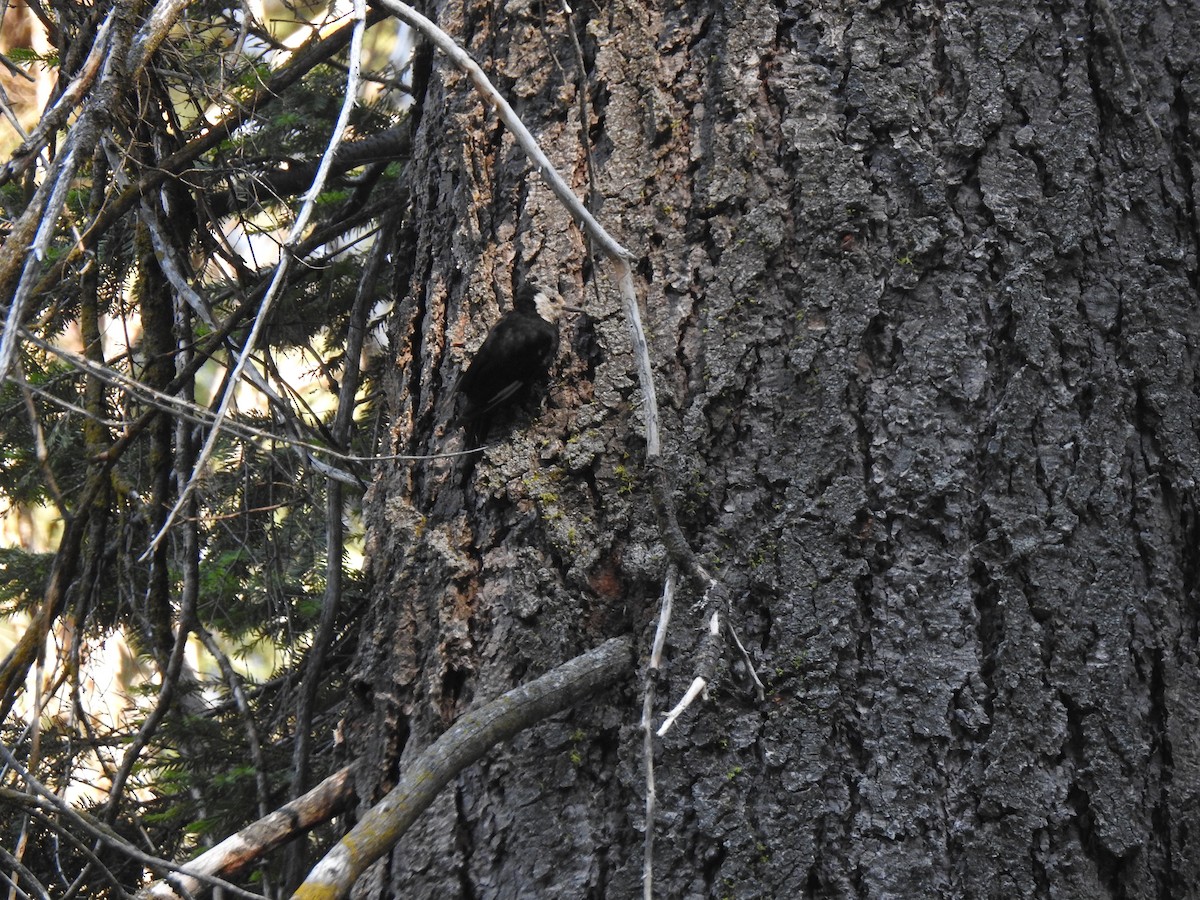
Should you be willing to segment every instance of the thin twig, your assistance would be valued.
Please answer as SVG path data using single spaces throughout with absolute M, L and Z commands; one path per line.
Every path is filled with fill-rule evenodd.
M 63 154 L 57 158 L 45 183 L 39 187 L 30 206 L 36 208 L 40 217 L 34 235 L 27 248 L 21 248 L 26 255 L 17 287 L 11 299 L 3 335 L 0 339 L 0 382 L 6 378 L 16 356 L 19 330 L 25 311 L 26 301 L 33 295 L 34 277 L 37 266 L 44 257 L 74 175 L 77 158 L 75 153 L 77 132 L 71 130 L 67 137 Z M 9 240 L 16 239 L 16 227 Z M 24 221 L 29 210 L 18 220 Z
M 316 698 L 329 646 L 332 642 L 342 591 L 342 572 L 345 538 L 343 519 L 343 494 L 341 483 L 331 478 L 326 488 L 326 584 L 320 617 L 305 664 L 296 711 L 295 741 L 292 765 L 294 781 L 291 795 L 296 796 L 304 789 L 307 779 L 311 739 L 310 732 Z M 388 243 L 380 234 L 367 256 L 351 310 L 343 356 L 343 374 L 330 434 L 335 447 L 340 451 L 348 445 L 351 435 L 361 372 L 360 361 L 366 334 L 366 321 L 376 294 L 375 288 L 388 248 Z M 386 222 L 394 223 L 393 215 L 387 217 Z
M 77 810 L 32 776 L 5 745 L 0 742 L 0 759 L 15 770 L 33 789 L 34 795 L 0 788 L 0 799 L 20 805 L 32 805 L 44 811 L 53 812 L 67 822 L 151 870 L 191 874 L 207 883 L 221 888 L 247 900 L 261 900 L 261 897 L 223 879 L 207 874 L 190 872 L 189 867 L 156 857 L 142 851 L 115 832 L 112 828 L 88 814 Z
M 705 691 L 712 677 L 711 666 L 705 666 L 702 662 L 698 667 L 702 671 L 693 680 L 684 696 L 679 702 L 667 715 L 657 732 L 658 737 L 665 735 L 670 729 L 679 715 L 690 706 L 693 701 Z M 720 634 L 721 626 L 719 613 L 714 612 L 710 617 L 707 636 L 710 643 L 715 643 Z
M 267 778 L 268 766 L 262 751 L 262 744 L 249 702 L 246 696 L 242 679 L 211 633 L 197 622 L 192 629 L 208 651 L 216 661 L 243 722 L 251 762 L 254 766 L 259 817 L 269 814 L 270 788 Z
M 28 135 L 12 108 L 10 99 L 7 93 L 0 84 L 0 112 L 9 123 L 17 134 L 24 140 L 28 140 Z
M 94 363 L 85 358 L 44 341 L 27 331 L 21 330 L 22 339 L 32 345 L 59 357 L 152 408 L 149 412 L 135 420 L 124 420 L 96 415 L 85 408 L 57 396 L 39 385 L 26 383 L 29 390 L 47 401 L 105 426 L 124 430 L 140 429 L 146 416 L 162 412 L 199 425 L 211 426 L 215 416 L 208 408 L 169 393 L 156 390 L 113 368 Z M 364 464 L 393 461 L 423 461 L 472 455 L 478 451 L 453 451 L 421 455 L 390 454 L 376 455 L 360 455 L 339 451 L 333 448 L 259 428 L 244 422 L 229 420 L 221 426 L 226 432 L 244 440 L 262 440 L 301 448 L 309 454 L 316 454 L 347 464 Z M 330 475 L 340 471 L 310 455 L 308 460 L 324 474 Z M 346 476 L 345 480 L 356 485 L 360 482 L 351 476 Z
M 155 705 L 128 746 L 110 787 L 105 816 L 110 823 L 116 820 L 123 789 L 143 749 L 148 745 L 157 729 L 171 707 L 183 670 L 188 639 L 195 619 L 195 609 L 199 593 L 198 578 L 189 578 L 184 580 L 184 590 L 181 596 L 177 630 L 172 650 L 162 674 Z M 185 532 L 184 545 L 185 559 L 198 560 L 199 552 L 195 536 L 196 525 L 193 521 Z
M 653 759 L 655 684 L 661 667 L 663 650 L 670 621 L 677 575 L 677 567 L 671 563 L 664 581 L 658 621 L 646 674 L 643 692 L 643 710 L 641 724 L 643 735 L 643 750 L 645 777 L 645 826 L 643 853 L 643 900 L 653 900 L 653 853 L 656 807 L 656 791 Z
M 13 379 L 21 391 L 34 441 L 35 455 L 46 486 L 61 518 L 67 515 L 67 506 L 50 463 L 50 457 L 45 438 L 45 434 L 33 398 L 33 393 L 24 374 L 23 368 L 19 359 L 14 362 Z
M 742 658 L 748 673 L 754 684 L 757 697 L 760 701 L 765 699 L 766 688 L 757 673 L 756 668 L 748 651 L 743 644 L 730 619 L 727 628 Z

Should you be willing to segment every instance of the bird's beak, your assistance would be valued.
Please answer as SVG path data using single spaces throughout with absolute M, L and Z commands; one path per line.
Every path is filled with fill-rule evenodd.
M 562 308 L 564 312 L 568 312 L 577 314 L 581 314 L 587 312 L 584 308 L 575 306 L 565 305 Z

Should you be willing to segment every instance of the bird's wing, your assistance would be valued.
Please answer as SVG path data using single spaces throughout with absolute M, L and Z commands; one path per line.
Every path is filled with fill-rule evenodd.
M 504 386 L 487 400 L 485 405 L 475 411 L 473 415 L 486 415 L 505 402 L 525 386 L 527 382 L 519 381 L 513 381 Z
M 543 322 L 541 328 L 530 328 L 529 322 L 513 317 L 505 316 L 495 325 L 460 379 L 456 389 L 479 406 L 490 408 L 508 398 L 522 386 L 543 377 L 556 348 L 555 335 Z

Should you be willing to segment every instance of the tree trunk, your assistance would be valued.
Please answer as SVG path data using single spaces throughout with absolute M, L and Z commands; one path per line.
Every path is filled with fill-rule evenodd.
M 657 743 L 656 897 L 1186 897 L 1200 884 L 1198 603 L 1197 194 L 1200 14 L 1192 3 L 877 3 L 577 4 L 570 23 L 559 5 L 436 2 L 433 16 L 481 62 L 582 196 L 595 176 L 594 212 L 635 251 L 680 519 L 692 546 L 735 596 L 731 618 L 769 688 L 759 703 L 730 653 L 712 692 Z M 400 461 L 381 472 L 369 504 L 369 548 L 377 598 L 366 614 L 347 729 L 351 754 L 365 758 L 359 796 L 370 804 L 457 715 L 615 635 L 631 633 L 648 653 L 666 563 L 644 477 L 641 403 L 615 283 L 461 74 L 435 57 L 421 103 L 410 182 L 412 227 L 398 237 L 389 403 L 392 453 L 429 454 L 462 449 L 449 389 L 526 272 L 589 310 L 566 326 L 550 389 L 514 410 L 479 457 Z M 358 891 L 360 897 L 631 897 L 641 893 L 643 808 L 637 672 L 627 687 L 523 734 L 462 775 Z M 687 686 L 702 622 L 684 596 L 672 623 L 663 693 L 673 702 Z

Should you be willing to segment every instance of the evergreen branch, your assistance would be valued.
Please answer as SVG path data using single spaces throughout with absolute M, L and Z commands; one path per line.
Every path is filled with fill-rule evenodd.
M 238 356 L 216 412 L 213 426 L 196 460 L 191 476 L 179 492 L 179 496 L 142 558 L 148 558 L 161 543 L 192 492 L 215 447 L 221 424 L 227 415 L 235 393 L 234 388 L 247 364 L 275 299 L 283 288 L 293 256 L 315 207 L 349 120 L 349 115 L 356 102 L 363 36 L 367 21 L 364 0 L 355 0 L 355 7 L 350 56 L 350 72 L 347 79 L 345 98 L 338 119 L 333 128 L 325 154 L 285 242 L 271 282 L 259 306 L 242 351 Z
M 289 161 L 286 168 L 281 167 L 262 172 L 235 185 L 232 189 L 207 197 L 208 213 L 214 218 L 221 218 L 249 199 L 245 195 L 251 192 L 268 196 L 275 200 L 298 193 L 311 184 L 319 165 L 319 160 Z M 331 173 L 340 174 L 367 164 L 406 158 L 411 145 L 411 125 L 406 121 L 393 127 L 358 141 L 346 143 L 337 150 L 330 168 Z
M 30 789 L 30 793 L 0 787 L 0 799 L 9 804 L 22 807 L 32 807 L 49 814 L 55 814 L 65 822 L 154 871 L 189 872 L 189 867 L 155 857 L 134 846 L 109 826 L 90 815 L 76 809 L 32 776 L 7 747 L 0 743 L 0 759 L 23 779 Z M 238 897 L 259 900 L 259 896 L 214 875 L 196 872 L 195 876 L 210 885 L 218 886 Z
M 268 816 L 268 805 L 270 798 L 270 790 L 267 778 L 268 766 L 262 750 L 263 745 L 244 686 L 243 679 L 211 632 L 200 621 L 193 625 L 193 632 L 216 661 L 224 679 L 238 714 L 242 719 L 251 760 L 254 765 L 256 790 L 258 795 L 259 817 Z M 188 577 L 194 577 L 197 566 L 189 564 Z
M 94 251 L 101 238 L 143 197 L 158 189 L 169 179 L 178 177 L 201 156 L 219 146 L 260 111 L 283 96 L 284 92 L 315 67 L 346 47 L 351 39 L 355 25 L 351 22 L 323 38 L 317 39 L 296 54 L 289 64 L 272 74 L 269 80 L 246 101 L 217 123 L 207 126 L 204 132 L 173 153 L 159 161 L 155 167 L 143 173 L 135 183 L 112 198 L 97 214 L 68 252 L 64 253 L 39 281 L 33 293 L 39 295 L 49 294 L 61 282 L 68 267 L 75 264 L 84 254 Z M 367 26 L 384 19 L 384 13 L 372 11 L 367 16 Z M 5 242 L 5 246 L 14 241 L 18 226 L 14 226 L 13 235 Z

